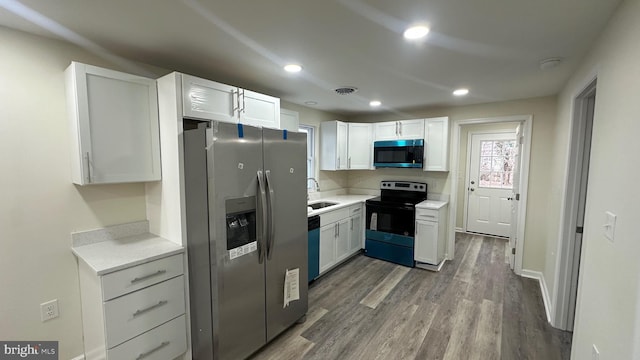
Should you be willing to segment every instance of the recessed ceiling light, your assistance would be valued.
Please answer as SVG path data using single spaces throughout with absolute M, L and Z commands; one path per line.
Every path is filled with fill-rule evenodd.
M 468 94 L 470 90 L 463 88 L 460 89 L 455 89 L 457 90 L 453 91 L 453 95 L 458 96 L 464 96 Z
M 372 107 L 378 107 L 382 104 L 381 101 L 375 100 L 371 101 L 370 101 L 369 105 Z
M 302 69 L 302 67 L 300 65 L 296 64 L 288 64 L 284 66 L 284 70 L 291 73 L 296 73 L 301 71 Z
M 553 57 L 555 58 L 550 58 L 542 60 L 539 64 L 539 68 L 542 70 L 547 70 L 553 68 L 561 64 L 562 59 L 558 57 Z
M 403 34 L 404 38 L 410 40 L 416 40 L 424 37 L 429 33 L 430 29 L 427 27 L 423 25 L 415 25 L 417 26 L 412 26 L 406 29 Z
M 314 106 L 318 104 L 316 101 L 305 101 L 304 103 L 305 105 Z

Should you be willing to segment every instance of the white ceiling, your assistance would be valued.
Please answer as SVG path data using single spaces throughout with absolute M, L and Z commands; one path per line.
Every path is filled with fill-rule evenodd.
M 345 114 L 375 111 L 403 111 L 426 106 L 480 103 L 557 94 L 621 1 L 617 0 L 340 0 L 333 1 L 287 0 L 254 1 L 244 0 L 111 0 L 107 1 L 67 0 L 0 0 L 0 25 L 43 35 L 67 39 L 106 57 L 121 57 L 260 91 L 303 106 L 306 101 L 317 101 L 316 108 Z M 421 43 L 406 42 L 401 35 L 406 26 L 416 22 L 428 23 L 432 31 Z M 560 66 L 546 71 L 539 70 L 540 59 L 559 57 L 564 59 Z M 303 72 L 293 75 L 283 72 L 282 65 L 295 61 L 304 67 Z M 354 86 L 360 89 L 355 95 L 339 96 L 332 89 L 341 86 Z M 457 87 L 467 87 L 472 91 L 466 98 L 455 98 L 450 94 Z M 373 111 L 368 104 L 371 99 L 382 100 L 383 107 Z

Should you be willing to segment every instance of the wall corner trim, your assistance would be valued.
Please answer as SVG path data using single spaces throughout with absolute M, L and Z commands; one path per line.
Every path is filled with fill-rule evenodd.
M 547 320 L 551 325 L 551 313 L 553 313 L 552 305 L 547 285 L 544 276 L 542 272 L 524 269 L 522 269 L 521 274 L 519 274 L 523 277 L 538 280 L 546 313 Z

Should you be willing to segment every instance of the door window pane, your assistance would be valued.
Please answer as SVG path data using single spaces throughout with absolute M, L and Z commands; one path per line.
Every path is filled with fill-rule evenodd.
M 516 147 L 515 140 L 494 140 L 492 141 L 481 141 L 480 148 L 481 153 L 479 171 L 479 187 L 509 189 L 513 189 L 513 175 Z

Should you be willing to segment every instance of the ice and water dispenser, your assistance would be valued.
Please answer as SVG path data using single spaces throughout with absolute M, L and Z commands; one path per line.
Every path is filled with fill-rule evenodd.
M 241 256 L 256 249 L 257 218 L 256 213 L 256 197 L 253 196 L 231 199 L 227 199 L 225 209 L 226 215 L 227 237 L 227 250 L 230 251 L 236 249 L 236 255 Z M 233 253 L 230 258 L 234 258 Z

